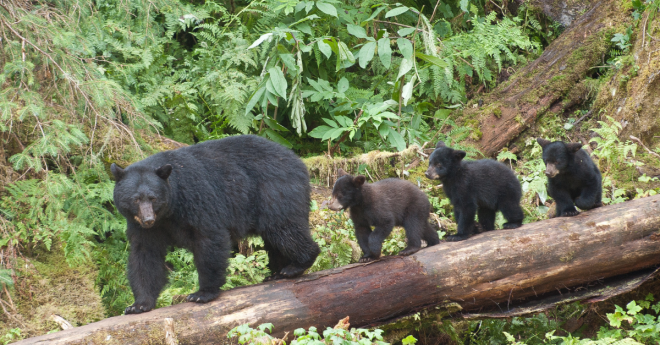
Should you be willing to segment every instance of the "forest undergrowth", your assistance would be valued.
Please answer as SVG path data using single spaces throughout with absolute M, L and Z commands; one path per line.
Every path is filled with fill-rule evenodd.
M 365 174 L 370 182 L 395 176 L 414 182 L 427 193 L 434 209 L 432 220 L 443 237 L 455 230 L 450 204 L 437 183 L 424 178 L 429 150 L 439 140 L 467 151 L 469 159 L 484 158 L 475 143 L 480 138 L 478 122 L 463 115 L 463 110 L 537 57 L 565 29 L 533 7 L 505 0 L 415 1 L 287 0 L 169 1 L 126 0 L 36 1 L 10 0 L 0 5 L 0 82 L 0 234 L 0 340 L 1 344 L 61 329 L 49 315 L 60 315 L 76 326 L 120 314 L 133 300 L 126 276 L 127 244 L 124 219 L 113 206 L 110 164 L 127 165 L 159 151 L 233 135 L 257 134 L 291 148 L 306 161 L 315 184 L 309 224 L 322 251 L 310 272 L 355 263 L 360 256 L 349 217 L 326 209 L 332 170 L 340 164 L 351 173 Z M 623 0 L 635 24 L 612 37 L 605 62 L 585 78 L 586 98 L 563 114 L 543 117 L 494 158 L 512 167 L 523 186 L 525 223 L 546 219 L 554 206 L 546 191 L 545 167 L 535 137 L 584 143 L 603 173 L 603 202 L 609 205 L 659 193 L 660 148 L 622 135 L 625 124 L 595 110 L 594 104 L 613 78 L 635 77 L 634 44 L 640 31 L 658 33 L 653 20 L 660 6 L 660 0 Z M 306 343 L 339 336 L 354 342 L 512 344 L 564 343 L 568 344 L 655 343 L 660 339 L 659 294 L 648 294 L 596 308 L 575 303 L 529 317 L 494 320 L 419 323 L 400 335 L 364 330 L 328 332 L 297 330 L 295 343 Z M 267 256 L 258 237 L 239 242 L 230 261 L 225 289 L 259 283 L 268 275 Z M 186 294 L 196 291 L 197 275 L 190 252 L 177 248 L 166 256 L 171 280 L 157 301 L 158 308 L 182 302 Z M 394 255 L 406 246 L 404 232 L 398 228 L 384 243 L 383 254 Z M 241 327 L 234 332 L 247 343 L 265 337 L 264 328 Z M 389 151 L 389 159 L 368 158 Z M 505 222 L 498 214 L 497 228 Z

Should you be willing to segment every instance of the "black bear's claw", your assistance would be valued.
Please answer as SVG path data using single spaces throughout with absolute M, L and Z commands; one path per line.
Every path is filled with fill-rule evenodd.
M 126 308 L 124 313 L 127 314 L 138 314 L 149 311 L 153 308 L 144 305 L 138 304 L 136 303 Z
M 206 303 L 211 301 L 218 297 L 220 293 L 218 292 L 214 292 L 198 291 L 192 294 L 191 294 L 187 297 L 187 301 L 189 302 L 202 303 Z
M 411 255 L 417 252 L 422 248 L 418 247 L 408 247 L 398 253 L 400 254 L 398 255 L 405 256 Z
M 362 256 L 358 261 L 358 263 L 366 263 L 378 260 L 381 257 L 374 257 L 376 258 L 369 256 Z
M 565 211 L 559 216 L 564 217 L 570 217 L 575 216 L 579 214 L 579 211 L 575 210 L 568 210 L 570 211 Z
M 274 273 L 269 276 L 265 278 L 264 278 L 263 282 L 267 282 L 277 280 L 282 279 L 285 277 L 278 273 Z
M 465 240 L 470 237 L 467 235 L 450 235 L 445 238 L 446 241 L 449 242 L 461 241 Z

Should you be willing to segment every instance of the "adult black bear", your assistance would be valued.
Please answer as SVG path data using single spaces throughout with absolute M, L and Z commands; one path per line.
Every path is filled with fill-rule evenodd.
M 216 298 L 225 282 L 226 272 L 232 242 L 250 235 L 258 235 L 263 238 L 269 257 L 270 279 L 299 276 L 314 263 L 320 249 L 310 235 L 308 219 L 310 200 L 310 188 L 307 168 L 293 152 L 275 143 L 257 136 L 243 135 L 218 140 L 214 140 L 175 150 L 158 153 L 123 169 L 114 164 L 110 168 L 115 178 L 114 201 L 118 210 L 127 220 L 127 235 L 130 245 L 128 265 L 128 277 L 136 302 L 125 309 L 125 313 L 141 313 L 152 309 L 161 290 L 167 281 L 167 271 L 164 260 L 169 247 L 173 246 L 186 248 L 192 251 L 199 278 L 199 290 L 187 297 L 188 301 L 204 303 Z
M 363 257 L 358 261 L 362 263 L 378 259 L 381 255 L 382 243 L 391 232 L 394 226 L 403 226 L 406 232 L 407 247 L 398 254 L 403 255 L 411 255 L 421 249 L 421 239 L 425 240 L 429 246 L 439 244 L 439 238 L 437 233 L 428 222 L 431 206 L 427 196 L 413 184 L 407 181 L 394 178 L 382 180 L 372 184 L 365 184 L 366 178 L 362 175 L 354 177 L 339 169 L 338 178 L 333 188 L 332 200 L 328 207 L 333 211 L 350 208 L 350 217 L 353 222 L 358 243 L 363 252 Z M 376 227 L 372 232 L 371 226 Z
M 587 152 L 581 149 L 582 143 L 566 143 L 559 141 L 552 142 L 538 137 L 537 141 L 543 149 L 543 159 L 546 166 L 545 174 L 548 178 L 547 194 L 554 199 L 556 204 L 556 216 L 570 217 L 579 214 L 575 206 L 583 210 L 587 210 L 602 206 L 602 177 L 600 171 Z
M 507 221 L 503 227 L 509 229 L 521 227 L 524 216 L 520 203 L 522 190 L 519 182 L 511 169 L 502 163 L 489 159 L 465 162 L 461 160 L 465 157 L 466 152 L 449 148 L 440 140 L 429 159 L 429 166 L 425 176 L 430 179 L 439 179 L 443 184 L 444 191 L 454 207 L 454 215 L 458 224 L 456 235 L 448 236 L 446 241 L 459 241 L 469 238 L 475 230 L 475 215 L 478 214 L 479 223 L 483 231 L 494 230 L 496 213 L 500 210 Z

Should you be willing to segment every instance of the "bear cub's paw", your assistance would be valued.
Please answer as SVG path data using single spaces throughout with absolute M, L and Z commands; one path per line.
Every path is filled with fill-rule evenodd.
M 145 303 L 134 303 L 134 304 L 127 307 L 124 312 L 126 315 L 131 314 L 138 314 L 142 313 L 147 312 L 153 309 L 153 305 L 149 305 Z
M 381 257 L 374 257 L 376 258 L 369 256 L 362 256 L 358 261 L 358 263 L 366 263 L 378 260 Z
M 408 256 L 413 254 L 417 252 L 422 248 L 418 247 L 408 247 L 403 250 L 399 252 L 399 255 L 404 256 Z
M 445 238 L 445 241 L 450 242 L 462 241 L 467 239 L 471 236 L 467 235 L 450 235 Z
M 187 301 L 189 302 L 202 303 L 206 303 L 211 301 L 215 299 L 220 295 L 219 291 L 216 292 L 198 291 L 194 293 L 187 296 Z
M 277 280 L 286 278 L 281 274 L 279 273 L 274 273 L 269 276 L 265 278 L 264 278 L 263 282 L 267 282 Z
M 580 212 L 575 209 L 571 209 L 573 210 L 567 210 L 562 212 L 560 216 L 561 217 L 572 217 L 578 215 Z
M 506 222 L 508 223 L 504 223 L 502 227 L 504 228 L 502 229 L 513 229 L 521 227 L 523 225 L 520 223 L 514 223 Z
M 296 267 L 298 266 L 293 265 L 289 265 L 285 267 L 280 271 L 280 275 L 284 278 L 293 278 L 297 277 L 301 275 L 305 272 L 306 268 Z

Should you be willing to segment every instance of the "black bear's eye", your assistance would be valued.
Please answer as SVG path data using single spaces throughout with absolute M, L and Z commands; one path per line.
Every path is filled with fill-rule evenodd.
M 157 199 L 154 197 L 149 197 L 149 200 L 153 202 Z
M 135 198 L 137 199 L 134 199 L 134 203 L 139 203 L 139 198 Z
M 441 163 L 437 163 L 436 166 L 437 168 L 441 168 L 442 166 L 442 164 Z

